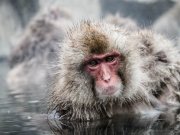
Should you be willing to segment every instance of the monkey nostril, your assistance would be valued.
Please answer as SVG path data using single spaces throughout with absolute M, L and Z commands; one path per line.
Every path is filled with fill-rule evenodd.
M 103 75 L 102 78 L 103 81 L 108 82 L 109 82 L 111 78 L 110 75 Z
M 106 83 L 110 82 L 110 79 L 108 79 L 103 81 L 107 82 Z

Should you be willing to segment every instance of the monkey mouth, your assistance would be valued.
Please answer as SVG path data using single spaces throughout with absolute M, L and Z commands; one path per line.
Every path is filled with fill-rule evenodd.
M 105 95 L 110 95 L 108 96 L 114 95 L 114 94 L 117 90 L 115 87 L 111 86 L 108 87 L 104 89 L 103 88 L 102 94 Z
M 97 96 L 101 99 L 108 98 L 108 97 L 113 98 L 117 98 L 118 97 L 122 94 L 123 86 L 124 85 L 119 84 L 116 86 L 108 86 L 104 88 L 102 88 L 96 87 Z
M 120 95 L 121 91 L 119 88 L 112 86 L 110 86 L 102 90 L 100 95 L 104 97 L 113 97 L 111 98 L 115 97 L 118 97 Z

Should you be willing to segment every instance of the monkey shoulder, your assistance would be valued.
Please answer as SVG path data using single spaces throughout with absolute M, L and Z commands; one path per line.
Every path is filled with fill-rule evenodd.
M 180 56 L 178 48 L 175 47 L 172 41 L 169 40 L 159 34 L 153 32 L 148 30 L 144 30 L 144 31 L 139 32 L 139 36 L 140 44 L 138 49 L 141 56 L 144 62 L 143 66 L 143 70 L 147 73 L 150 79 L 150 83 L 149 83 L 152 88 L 152 94 L 157 98 L 163 101 L 164 102 L 179 103 L 180 99 Z

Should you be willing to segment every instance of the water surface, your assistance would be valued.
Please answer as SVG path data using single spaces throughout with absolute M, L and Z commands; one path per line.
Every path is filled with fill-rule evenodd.
M 51 116 L 50 117 L 46 115 L 47 110 L 44 104 L 45 99 L 44 93 L 38 93 L 36 89 L 22 90 L 15 92 L 8 89 L 6 84 L 5 77 L 9 69 L 6 61 L 1 59 L 0 66 L 0 126 L 0 135 L 57 135 L 117 135 L 144 135 L 142 134 L 149 135 L 180 135 L 180 123 L 178 117 L 179 112 L 180 114 L 180 109 L 174 109 L 155 117 L 149 118 L 130 115 L 125 115 L 117 116 L 111 119 L 105 119 L 97 121 L 89 122 L 78 122 L 60 121 Z

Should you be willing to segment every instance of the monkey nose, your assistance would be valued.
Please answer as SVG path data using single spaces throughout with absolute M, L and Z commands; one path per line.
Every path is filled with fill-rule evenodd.
M 111 74 L 110 70 L 107 66 L 103 65 L 101 65 L 100 76 L 102 80 L 103 81 L 107 83 L 109 82 L 111 78 Z
M 102 75 L 102 80 L 106 82 L 109 82 L 111 78 L 110 74 L 106 73 Z

